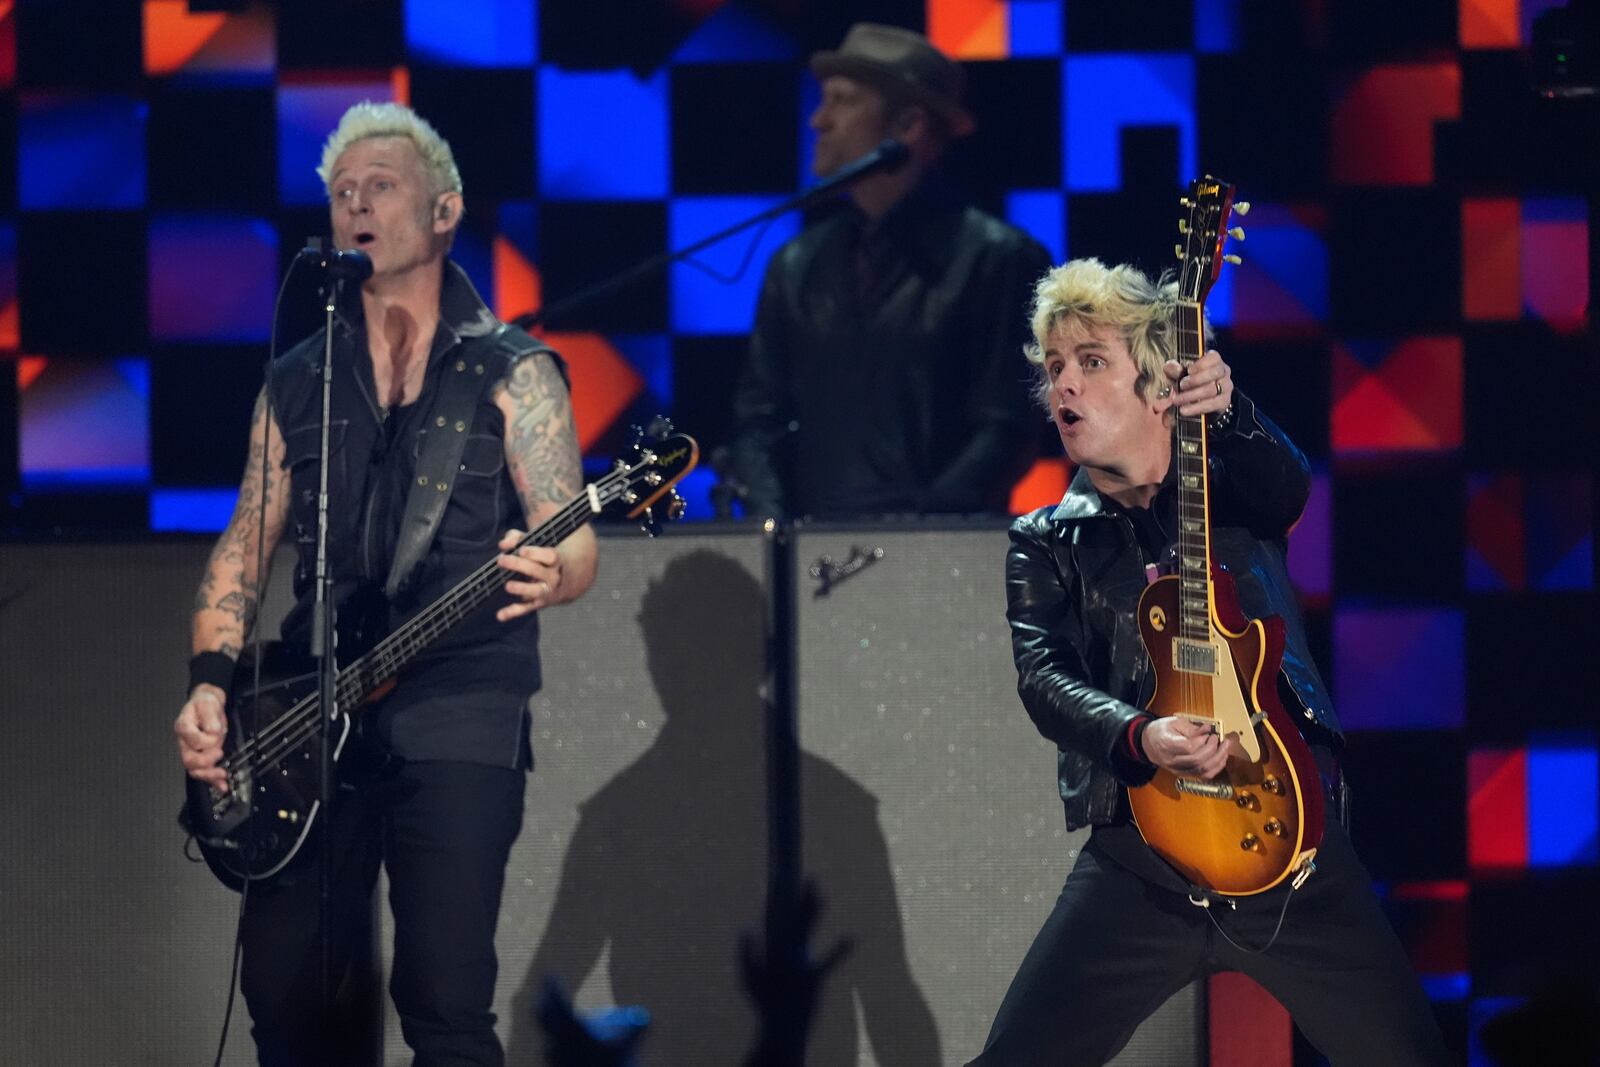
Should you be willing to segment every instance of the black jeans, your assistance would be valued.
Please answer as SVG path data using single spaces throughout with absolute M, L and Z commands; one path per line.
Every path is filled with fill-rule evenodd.
M 1139 1023 L 1190 981 L 1216 971 L 1242 971 L 1278 997 L 1306 1038 L 1335 1065 L 1432 1065 L 1450 1062 L 1432 1010 L 1372 892 L 1368 874 L 1355 855 L 1343 827 L 1330 822 L 1313 875 L 1292 896 L 1277 939 L 1265 953 L 1243 952 L 1223 937 L 1209 915 L 1182 895 L 1153 885 L 1106 857 L 1092 842 L 1083 850 L 1054 908 L 1023 961 L 999 1009 L 984 1050 L 968 1067 L 1061 1067 L 1103 1064 L 1125 1045 Z M 1249 948 L 1270 940 L 1289 889 L 1284 887 L 1238 901 L 1236 911 L 1218 903 L 1210 909 L 1230 938 Z
M 370 928 L 372 896 L 380 860 L 387 871 L 394 924 L 394 949 L 390 991 L 417 1067 L 503 1064 L 491 1008 L 497 971 L 494 938 L 508 854 L 522 823 L 525 771 L 463 763 L 393 761 L 352 790 L 344 790 L 335 814 L 332 963 L 341 991 L 332 1016 L 324 1016 L 320 993 L 319 899 L 321 846 L 314 834 L 294 862 L 273 880 L 251 887 L 245 904 L 241 987 L 249 1007 L 261 1065 L 271 1067 L 361 1062 L 375 1035 L 376 1018 L 360 1009 L 366 967 L 356 958 Z

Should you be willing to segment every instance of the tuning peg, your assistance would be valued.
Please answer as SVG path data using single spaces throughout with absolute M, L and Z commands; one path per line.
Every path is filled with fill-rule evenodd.
M 1178 231 L 1182 234 L 1189 234 L 1189 227 L 1187 219 L 1181 218 L 1178 221 Z
M 1190 208 L 1193 206 L 1192 201 L 1186 196 L 1180 198 L 1179 202 L 1181 207 Z
M 1244 242 L 1246 234 L 1243 227 L 1236 226 L 1228 229 L 1228 235 L 1236 241 Z
M 1181 245 L 1174 245 L 1175 254 L 1177 259 L 1182 260 L 1186 258 L 1183 246 Z
M 673 432 L 674 428 L 670 418 L 663 415 L 656 415 L 649 421 L 645 432 L 650 436 L 660 438 L 669 437 Z
M 1234 254 L 1227 254 L 1222 257 L 1225 262 L 1232 264 L 1237 265 L 1242 263 L 1242 257 Z
M 661 531 L 660 523 L 656 520 L 652 507 L 646 507 L 642 513 L 640 521 L 641 528 L 649 537 L 654 538 L 660 535 Z
M 1236 201 L 1232 206 L 1232 212 L 1237 215 L 1244 216 L 1248 215 L 1252 205 L 1246 201 Z

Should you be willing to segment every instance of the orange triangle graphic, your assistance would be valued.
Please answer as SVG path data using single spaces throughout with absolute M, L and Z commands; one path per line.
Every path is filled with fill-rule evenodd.
M 1021 514 L 1060 502 L 1070 482 L 1071 473 L 1069 461 L 1063 458 L 1038 460 L 1012 489 L 1009 503 L 1012 514 Z
M 594 333 L 547 333 L 535 331 L 567 361 L 572 382 L 573 405 L 581 450 L 587 452 L 626 410 L 642 389 L 643 382 L 631 364 L 601 335 Z
M 19 392 L 25 390 L 43 373 L 46 368 L 48 361 L 45 357 L 27 356 L 17 360 L 17 384 Z
M 1330 435 L 1334 452 L 1430 450 L 1438 448 L 1439 443 L 1426 425 L 1380 381 L 1369 375 L 1353 387 L 1335 404 L 1331 420 Z
M 211 39 L 224 26 L 227 16 L 219 13 L 189 14 L 186 0 L 146 0 L 144 7 L 144 52 L 146 74 L 153 76 L 168 75 L 182 69 Z
M 1387 388 L 1405 403 L 1427 430 L 1436 447 L 1458 447 L 1462 444 L 1463 402 L 1462 346 L 1459 339 L 1452 337 L 1414 337 L 1400 342 L 1383 366 L 1380 375 Z
M 557 350 L 567 362 L 572 382 L 572 397 L 580 444 L 585 453 L 605 434 L 643 389 L 643 381 L 631 364 L 604 336 L 590 332 L 555 333 L 536 329 L 532 332 Z M 542 279 L 539 271 L 507 237 L 496 236 L 492 250 L 495 313 L 505 321 L 542 305 Z
M 1003 59 L 1009 56 L 1008 23 L 1008 6 L 1005 0 L 930 0 L 927 6 L 928 36 L 931 42 L 945 54 L 957 59 Z
M 509 320 L 542 306 L 542 285 L 539 273 L 510 239 L 498 234 L 494 239 L 492 250 L 492 265 L 494 284 L 494 312 L 503 322 Z

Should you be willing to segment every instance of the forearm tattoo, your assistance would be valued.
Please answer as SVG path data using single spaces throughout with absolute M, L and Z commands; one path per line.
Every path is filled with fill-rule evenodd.
M 237 656 L 255 619 L 262 576 L 257 570 L 262 534 L 269 554 L 283 528 L 285 502 L 282 439 L 270 417 L 264 392 L 258 399 L 251 424 L 249 456 L 232 518 L 212 551 L 195 599 L 193 624 L 197 645 Z
M 582 484 L 581 462 L 572 410 L 567 389 L 552 359 L 536 355 L 520 360 L 496 393 L 508 399 L 510 410 L 506 431 L 506 451 L 511 474 L 529 521 L 552 505 L 561 506 L 577 494 Z

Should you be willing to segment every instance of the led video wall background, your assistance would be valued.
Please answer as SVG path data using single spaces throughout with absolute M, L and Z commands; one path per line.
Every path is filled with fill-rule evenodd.
M 1172 252 L 1180 187 L 1202 170 L 1229 177 L 1253 203 L 1241 266 L 1226 270 L 1209 307 L 1238 378 L 1314 460 L 1313 502 L 1293 537 L 1292 564 L 1350 741 L 1356 834 L 1428 987 L 1464 1047 L 1473 1025 L 1530 996 L 1576 942 L 1595 943 L 1600 770 L 1595 718 L 1592 370 L 1585 348 L 1594 139 L 1577 105 L 1542 99 L 1530 89 L 1529 28 L 1550 0 L 1153 0 L 1138 4 L 1008 0 L 526 3 L 509 0 L 299 0 L 269 5 L 0 1 L 0 528 L 9 538 L 164 536 L 217 530 L 229 514 L 281 273 L 306 237 L 327 229 L 315 164 L 322 140 L 347 105 L 365 98 L 410 102 L 454 144 L 468 208 L 454 254 L 502 318 L 529 311 L 776 203 L 810 183 L 808 117 L 818 95 L 804 62 L 861 17 L 921 28 L 965 65 L 979 128 L 950 163 L 978 202 L 1030 231 L 1059 259 L 1084 254 L 1161 269 Z M 550 321 L 548 337 L 571 361 L 585 455 L 602 465 L 630 423 L 664 410 L 713 452 L 729 436 L 731 396 L 766 258 L 803 223 L 792 215 Z M 287 285 L 281 337 L 308 333 L 319 311 L 310 279 Z M 1018 510 L 1056 498 L 1068 472 L 1046 457 L 1015 493 Z M 709 518 L 710 470 L 688 485 L 694 517 Z

